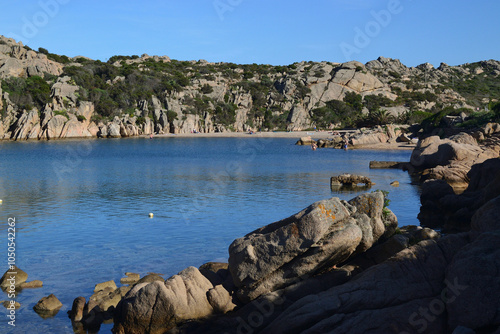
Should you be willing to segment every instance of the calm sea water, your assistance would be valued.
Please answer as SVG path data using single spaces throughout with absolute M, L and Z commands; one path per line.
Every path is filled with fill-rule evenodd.
M 320 149 L 314 152 L 308 147 L 294 145 L 296 139 L 246 138 L 173 138 L 32 142 L 0 142 L 0 221 L 0 269 L 3 273 L 7 268 L 7 223 L 9 216 L 16 219 L 16 251 L 17 265 L 29 274 L 29 280 L 39 279 L 45 283 L 43 288 L 23 291 L 16 297 L 23 307 L 16 312 L 16 329 L 7 324 L 6 311 L 1 310 L 0 333 L 73 333 L 67 313 L 75 297 L 92 295 L 94 284 L 114 279 L 117 284 L 127 270 L 144 275 L 151 272 L 161 273 L 168 277 L 191 265 L 198 266 L 209 261 L 227 261 L 229 244 L 234 240 L 262 226 L 292 215 L 316 201 L 336 196 L 346 200 L 355 197 L 357 193 L 332 193 L 329 186 L 329 177 L 346 172 L 364 174 L 377 184 L 372 189 L 390 190 L 390 207 L 398 217 L 400 225 L 418 224 L 419 189 L 413 185 L 407 173 L 397 170 L 369 170 L 369 160 L 409 161 L 411 151 L 381 151 Z M 54 318 L 43 320 L 32 309 L 38 300 L 53 292 L 65 305 Z M 113 325 L 102 325 L 101 332 L 108 333 Z M 399 188 L 389 186 L 394 179 L 400 182 Z M 8 300 L 7 294 L 3 293 L 0 299 Z M 155 214 L 153 219 L 148 218 L 149 213 Z

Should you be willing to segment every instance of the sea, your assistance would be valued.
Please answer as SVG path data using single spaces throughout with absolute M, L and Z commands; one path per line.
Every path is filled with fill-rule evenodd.
M 420 189 L 405 171 L 390 169 L 369 169 L 369 161 L 409 161 L 411 150 L 355 150 L 319 149 L 314 151 L 308 146 L 295 146 L 296 138 L 262 138 L 256 134 L 243 138 L 172 137 L 21 142 L 0 142 L 0 243 L 0 277 L 12 262 L 29 275 L 28 281 L 41 280 L 44 287 L 16 292 L 16 299 L 22 307 L 15 311 L 15 327 L 10 324 L 9 311 L 0 306 L 0 333 L 74 333 L 67 314 L 77 296 L 91 297 L 96 283 L 114 280 L 119 287 L 125 272 L 134 272 L 143 276 L 151 272 L 162 274 L 167 278 L 190 266 L 198 266 L 211 261 L 227 262 L 228 248 L 232 241 L 260 227 L 293 215 L 316 201 L 336 197 L 348 200 L 364 192 L 378 190 L 388 191 L 389 207 L 397 216 L 400 226 L 420 224 L 417 219 Z M 331 191 L 329 178 L 344 173 L 367 175 L 376 184 L 370 189 L 357 189 L 346 191 Z M 32 310 L 37 301 L 53 293 L 64 305 L 53 318 L 44 319 Z M 100 333 L 110 333 L 113 324 L 102 324 Z M 1 292 L 0 300 L 11 300 L 6 292 Z M 15 225 L 15 238 L 8 234 L 11 225 Z M 393 181 L 399 181 L 399 187 L 390 186 Z M 15 247 L 9 249 L 7 244 L 13 242 Z M 9 250 L 16 254 L 9 257 Z

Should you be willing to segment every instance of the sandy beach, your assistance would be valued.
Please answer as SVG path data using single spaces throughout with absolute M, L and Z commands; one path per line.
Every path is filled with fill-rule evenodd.
M 302 137 L 311 136 L 312 139 L 316 140 L 333 138 L 332 132 L 322 131 L 296 131 L 292 132 L 278 131 L 276 132 L 258 132 L 251 134 L 244 132 L 234 132 L 212 133 L 194 133 L 172 134 L 163 134 L 153 136 L 156 138 L 166 138 L 170 137 L 187 138 L 194 138 L 198 137 L 203 138 L 279 138 L 293 138 L 298 140 Z M 349 147 L 352 149 L 362 149 L 385 150 L 413 150 L 416 146 L 415 144 L 401 143 L 378 143 L 376 144 Z M 341 133 L 352 132 L 352 131 L 345 130 L 337 132 Z

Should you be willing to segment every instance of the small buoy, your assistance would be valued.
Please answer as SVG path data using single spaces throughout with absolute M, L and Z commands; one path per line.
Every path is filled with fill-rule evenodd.
M 153 213 L 149 213 L 149 218 L 153 218 L 154 217 Z
M 3 201 L 0 199 L 0 203 L 1 205 Z

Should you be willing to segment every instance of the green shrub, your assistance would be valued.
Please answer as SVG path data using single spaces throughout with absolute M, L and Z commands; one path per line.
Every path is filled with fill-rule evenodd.
M 86 117 L 82 115 L 77 115 L 77 119 L 79 122 L 83 122 L 86 121 Z
M 167 118 L 169 123 L 173 122 L 173 121 L 178 119 L 178 114 L 175 112 L 171 110 L 168 110 L 167 113 Z
M 398 72 L 392 71 L 387 72 L 393 77 L 397 79 L 401 79 L 401 75 Z
M 363 108 L 362 97 L 361 95 L 354 92 L 347 92 L 344 98 L 344 102 L 356 111 L 361 112 Z
M 366 108 L 370 111 L 374 111 L 381 108 L 382 107 L 389 107 L 393 105 L 394 104 L 392 100 L 380 94 L 376 95 L 368 95 L 364 97 L 364 101 L 363 102 Z
M 52 112 L 56 115 L 61 115 L 65 117 L 69 120 L 69 116 L 66 110 L 55 110 Z
M 139 116 L 138 118 L 137 116 L 136 123 L 138 125 L 142 125 L 146 123 L 146 121 L 145 117 L 141 116 Z
M 51 87 L 44 79 L 38 76 L 31 76 L 33 77 L 25 78 L 11 77 L 2 81 L 2 90 L 8 93 L 11 101 L 22 109 L 30 110 L 35 107 L 39 110 L 43 109 L 45 105 L 51 101 Z
M 201 89 L 201 92 L 204 94 L 209 94 L 213 92 L 213 87 L 207 84 L 204 84 Z
M 313 122 L 320 128 L 329 128 L 331 124 L 341 123 L 343 127 L 350 127 L 354 125 L 361 116 L 361 113 L 354 109 L 349 105 L 344 102 L 336 100 L 327 101 L 324 107 L 313 109 L 310 114 Z
M 324 69 L 318 69 L 320 70 L 316 70 L 314 76 L 318 78 L 320 78 L 324 76 L 325 74 L 325 73 Z

